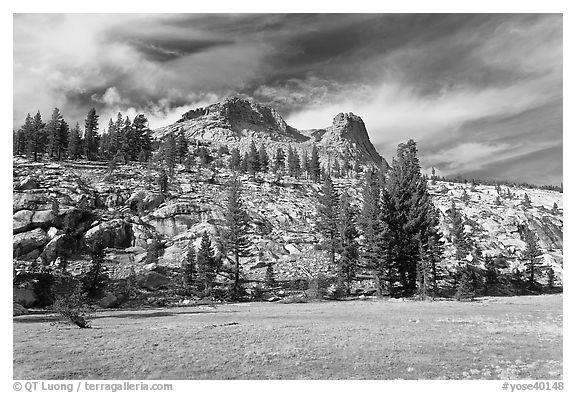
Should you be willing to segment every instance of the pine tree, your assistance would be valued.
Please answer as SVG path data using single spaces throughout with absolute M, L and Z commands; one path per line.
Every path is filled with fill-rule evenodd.
M 84 145 L 85 152 L 87 160 L 93 160 L 97 158 L 98 152 L 99 143 L 98 139 L 98 116 L 94 107 L 88 113 L 85 122 Z
M 273 265 L 272 263 L 269 263 L 266 269 L 265 278 L 265 282 L 268 287 L 274 287 L 277 283 L 274 270 Z
M 38 155 L 44 154 L 46 147 L 46 139 L 45 124 L 42 120 L 39 110 L 32 120 L 32 126 L 31 131 L 27 139 L 27 150 L 29 155 L 33 157 L 34 161 L 38 161 Z
M 476 281 L 475 274 L 471 266 L 467 263 L 465 263 L 464 266 L 459 268 L 458 275 L 457 287 L 456 298 L 458 300 L 469 299 L 467 300 L 473 299 L 476 295 L 474 287 L 474 281 Z
M 307 178 L 310 171 L 310 162 L 307 151 L 305 149 L 302 155 L 301 168 L 301 169 L 304 174 L 305 174 Z
M 46 125 L 46 131 L 48 143 L 47 146 L 47 152 L 51 158 L 57 156 L 59 151 L 62 152 L 62 144 L 60 131 L 61 123 L 63 119 L 58 108 L 54 108 L 50 121 Z
M 260 171 L 260 160 L 258 151 L 253 141 L 252 141 L 246 154 L 246 158 L 247 170 L 250 175 L 254 175 L 255 173 Z
M 184 281 L 186 286 L 189 288 L 197 286 L 198 276 L 198 271 L 196 265 L 196 252 L 191 238 L 188 244 L 185 254 L 185 258 L 183 264 Z
M 177 145 L 177 152 L 179 163 L 182 164 L 183 162 L 187 157 L 189 152 L 188 151 L 188 142 L 186 137 L 184 133 L 184 131 L 180 131 L 179 135 L 178 135 L 176 143 Z
M 277 173 L 283 174 L 284 173 L 285 165 L 285 154 L 282 148 L 278 148 L 275 155 L 274 160 L 274 171 Z
M 420 243 L 427 244 L 430 236 L 430 228 L 434 226 L 434 220 L 431 216 L 432 210 L 432 204 L 425 179 L 422 175 L 417 153 L 416 143 L 410 139 L 407 143 L 399 145 L 396 157 L 391 168 L 387 173 L 386 188 L 384 202 L 385 218 L 390 234 L 390 246 L 392 265 L 392 273 L 397 276 L 402 294 L 408 296 L 412 295 L 417 289 L 418 265 L 422 252 Z
M 356 272 L 358 267 L 359 249 L 358 239 L 359 234 L 356 228 L 356 220 L 357 214 L 356 210 L 351 204 L 349 195 L 344 192 L 340 199 L 338 223 L 339 237 L 339 241 L 338 250 L 340 254 L 339 264 L 339 275 L 346 283 L 346 288 L 347 294 L 350 294 L 353 281 L 356 276 Z
M 558 206 L 556 202 L 554 202 L 551 212 L 553 214 L 558 214 L 559 210 L 558 211 Z
M 119 134 L 119 142 L 118 151 L 123 159 L 125 164 L 129 161 L 131 157 L 132 145 L 133 138 L 132 137 L 132 124 L 129 118 L 127 116 L 118 132 Z M 119 121 L 121 118 L 119 115 Z
M 240 152 L 238 148 L 233 148 L 231 152 L 231 155 L 229 163 L 229 169 L 234 170 L 232 171 L 237 171 L 240 169 L 241 161 Z
M 176 142 L 173 133 L 168 133 L 165 137 L 162 146 L 161 150 L 162 156 L 164 163 L 167 168 L 170 175 L 172 176 L 174 172 L 174 168 L 176 163 L 177 150 L 176 146 Z
M 249 237 L 249 217 L 243 204 L 241 193 L 242 193 L 241 184 L 239 180 L 235 178 L 229 181 L 226 199 L 225 222 L 226 227 L 225 238 L 226 247 L 228 252 L 232 253 L 234 261 L 234 278 L 233 295 L 235 298 L 239 295 L 240 287 L 240 257 L 250 256 L 250 245 L 251 245 Z
M 216 263 L 210 239 L 207 232 L 204 232 L 201 241 L 200 248 L 197 254 L 197 261 L 198 279 L 199 285 L 198 289 L 206 294 L 209 294 L 214 284 L 216 275 Z
M 341 170 L 340 163 L 338 159 L 337 158 L 334 162 L 332 170 L 333 176 L 333 177 L 340 178 L 341 176 Z
M 495 258 L 487 255 L 484 258 L 484 266 L 486 271 L 485 276 L 485 291 L 487 294 L 490 287 L 498 283 L 498 278 L 499 274 L 497 265 L 496 264 Z
M 15 155 L 21 155 L 26 154 L 27 146 L 27 142 L 33 132 L 33 121 L 32 116 L 28 113 L 23 124 L 16 134 L 16 138 Z
M 311 180 L 315 182 L 316 182 L 320 181 L 321 177 L 320 163 L 318 150 L 316 145 L 314 144 L 312 148 L 312 149 L 309 166 L 309 175 Z
M 532 206 L 531 201 L 527 193 L 524 193 L 524 198 L 522 202 L 522 206 L 525 208 L 530 208 Z
M 260 166 L 260 170 L 265 173 L 269 171 L 269 169 L 270 159 L 268 155 L 265 147 L 264 144 L 261 144 L 258 153 Z
M 387 243 L 388 230 L 382 207 L 381 188 L 377 174 L 372 171 L 367 171 L 362 194 L 363 203 L 360 215 L 359 222 L 363 237 L 361 248 L 362 261 L 366 267 L 374 272 L 379 292 L 383 293 L 386 285 L 391 286 L 390 282 L 391 278 L 389 274 L 389 261 L 387 257 L 388 248 Z
M 69 154 L 71 159 L 76 160 L 82 157 L 83 151 L 83 142 L 81 138 L 80 132 L 80 126 L 77 122 L 76 125 L 70 133 Z
M 150 134 L 150 130 L 148 127 L 148 121 L 144 114 L 139 114 L 134 119 L 132 123 L 130 158 L 133 161 L 140 161 L 139 157 L 145 157 L 144 162 L 148 160 L 152 153 L 152 138 Z
M 460 212 L 456 207 L 454 200 L 453 199 L 450 211 L 451 225 L 450 231 L 451 239 L 452 243 L 456 249 L 456 259 L 460 261 L 464 259 L 468 254 L 471 250 L 470 242 L 464 230 L 464 225 L 463 218 Z
M 323 245 L 328 252 L 332 266 L 336 267 L 336 254 L 340 240 L 339 238 L 338 221 L 339 197 L 333 185 L 331 178 L 327 177 L 323 184 L 321 192 L 318 198 L 318 214 L 317 229 L 324 237 Z
M 538 246 L 536 234 L 526 225 L 523 234 L 523 239 L 526 244 L 526 247 L 523 253 L 523 258 L 525 262 L 526 270 L 529 275 L 529 288 L 534 290 L 535 275 L 540 268 L 541 262 L 537 259 L 543 253 Z

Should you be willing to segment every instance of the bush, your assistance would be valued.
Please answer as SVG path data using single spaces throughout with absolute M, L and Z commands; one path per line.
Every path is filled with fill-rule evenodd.
M 53 306 L 53 310 L 59 314 L 63 320 L 63 322 L 71 322 L 82 328 L 90 328 L 93 317 L 91 313 L 94 310 L 88 305 L 86 293 L 82 291 L 81 286 L 77 285 L 71 294 L 58 296 Z

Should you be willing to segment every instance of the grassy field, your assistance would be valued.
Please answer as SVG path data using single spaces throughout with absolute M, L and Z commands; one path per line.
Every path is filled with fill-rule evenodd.
M 251 303 L 133 311 L 108 311 L 97 313 L 91 329 L 53 325 L 53 316 L 44 314 L 15 317 L 13 325 L 14 344 L 13 379 L 476 379 L 562 379 L 562 294 L 532 297 L 487 298 L 474 302 L 439 301 L 427 302 L 374 300 L 296 304 Z

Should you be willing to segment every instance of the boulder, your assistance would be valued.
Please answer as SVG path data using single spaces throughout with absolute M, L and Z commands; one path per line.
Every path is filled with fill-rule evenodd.
M 133 193 L 127 201 L 126 204 L 131 210 L 136 211 L 140 209 L 143 211 L 150 211 L 157 208 L 164 202 L 165 198 L 161 193 L 153 192 L 145 190 L 138 190 Z
M 154 271 L 150 271 L 143 275 L 139 280 L 138 284 L 142 287 L 151 290 L 156 290 L 168 286 L 171 282 L 169 278 L 161 274 Z
M 85 233 L 84 238 L 87 245 L 91 246 L 98 242 L 100 243 L 102 247 L 123 248 L 129 247 L 132 245 L 133 235 L 131 225 L 122 219 L 113 219 L 115 220 L 106 221 L 99 224 L 90 229 Z
M 50 262 L 55 261 L 59 257 L 64 257 L 69 255 L 73 253 L 75 245 L 74 239 L 69 236 L 65 234 L 60 234 L 52 238 L 46 245 L 40 257 L 45 261 Z
M 13 256 L 18 257 L 29 253 L 46 245 L 50 239 L 46 232 L 39 228 L 34 229 L 34 230 L 22 233 L 17 234 L 13 236 Z
M 18 184 L 17 189 L 22 190 L 29 190 L 38 189 L 39 185 L 38 181 L 34 179 L 30 176 L 29 176 L 25 178 Z
M 38 193 L 29 191 L 27 192 L 13 192 L 13 213 L 23 209 L 30 210 L 35 210 L 42 209 L 50 207 L 50 202 L 48 196 L 43 192 Z
M 13 233 L 15 234 L 27 231 L 36 228 L 49 228 L 52 224 L 55 218 L 54 213 L 50 210 L 33 211 L 29 210 L 20 210 L 13 215 Z

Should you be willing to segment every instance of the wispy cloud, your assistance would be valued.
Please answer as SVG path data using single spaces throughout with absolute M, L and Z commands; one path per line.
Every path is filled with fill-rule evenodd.
M 560 181 L 562 174 L 561 160 L 551 147 L 562 143 L 562 15 L 546 14 L 515 15 L 511 14 L 427 15 L 336 14 L 174 15 L 81 14 L 77 15 L 14 15 L 14 126 L 18 127 L 27 113 L 39 109 L 47 115 L 57 105 L 71 121 L 81 120 L 90 107 L 96 107 L 104 121 L 119 111 L 130 115 L 145 112 L 155 127 L 174 121 L 187 109 L 212 103 L 236 93 L 275 106 L 291 125 L 306 129 L 326 126 L 337 113 L 352 111 L 362 117 L 378 150 L 389 159 L 398 143 L 412 137 L 418 141 L 424 168 L 434 166 L 446 173 L 472 173 L 498 177 L 503 171 L 491 174 L 490 170 L 504 162 L 530 164 L 529 157 L 548 155 L 556 164 L 546 166 L 552 174 L 533 170 L 533 182 Z M 518 170 L 506 172 L 512 176 L 522 176 Z

